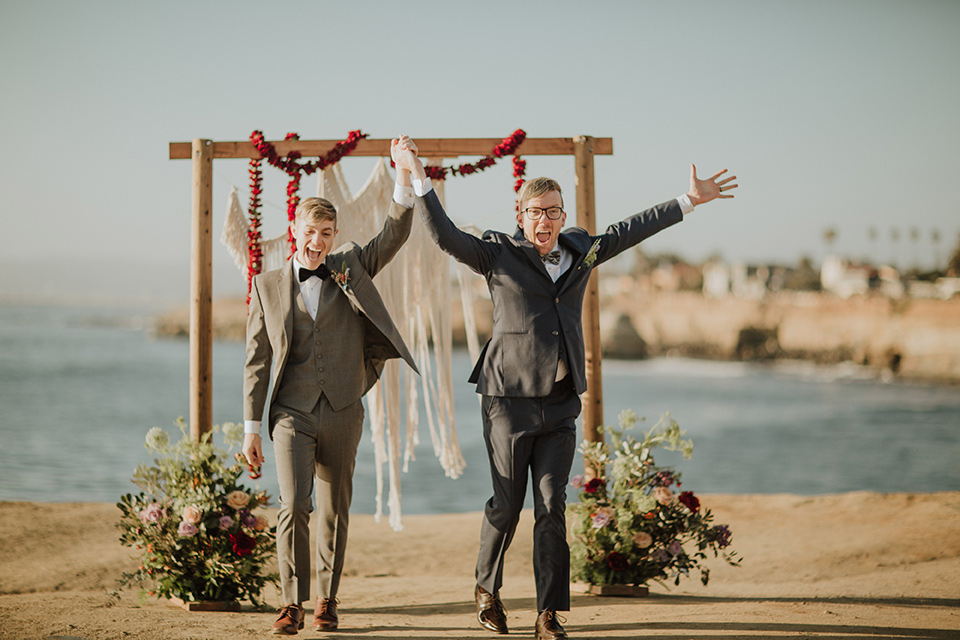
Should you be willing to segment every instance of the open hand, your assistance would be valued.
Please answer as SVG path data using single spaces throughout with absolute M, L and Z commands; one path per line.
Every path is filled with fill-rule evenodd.
M 729 191 L 738 187 L 738 183 L 728 184 L 738 179 L 735 175 L 719 179 L 727 172 L 726 168 L 704 180 L 698 179 L 695 165 L 691 164 L 690 189 L 687 195 L 695 206 L 718 198 L 722 199 L 735 197 Z

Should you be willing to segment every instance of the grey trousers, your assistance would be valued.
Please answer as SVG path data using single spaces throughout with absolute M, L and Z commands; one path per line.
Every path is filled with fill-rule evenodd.
M 504 557 L 514 535 L 525 498 L 528 472 L 532 475 L 535 519 L 533 559 L 537 594 L 538 611 L 551 610 L 568 611 L 570 605 L 569 582 L 569 549 L 566 539 L 565 508 L 567 483 L 576 448 L 576 419 L 582 407 L 569 376 L 557 383 L 549 396 L 536 398 L 499 397 L 483 396 L 482 404 L 484 431 L 493 482 L 493 495 L 486 504 L 476 571 L 477 584 L 496 595 L 502 585 Z
M 311 559 L 309 524 L 313 508 L 313 495 L 315 485 L 318 508 L 317 553 L 316 575 L 319 597 L 333 599 L 337 594 L 345 556 L 356 454 L 361 435 L 364 412 L 361 400 L 340 411 L 334 411 L 323 395 L 309 415 L 277 404 L 271 410 L 275 456 L 280 490 L 277 536 L 277 551 L 283 601 L 286 605 L 310 601 Z

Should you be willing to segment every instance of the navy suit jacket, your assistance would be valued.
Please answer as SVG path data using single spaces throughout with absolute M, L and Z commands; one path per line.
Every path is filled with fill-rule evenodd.
M 554 283 L 534 247 L 519 231 L 513 235 L 488 230 L 480 238 L 460 230 L 448 219 L 434 191 L 418 199 L 418 209 L 429 232 L 440 248 L 484 277 L 487 282 L 494 308 L 492 336 L 485 346 L 470 378 L 479 393 L 492 396 L 523 397 L 542 397 L 548 395 L 554 386 L 561 349 L 578 395 L 586 390 L 584 344 L 582 326 L 582 304 L 590 273 L 592 269 L 657 232 L 682 220 L 682 212 L 676 200 L 660 204 L 612 225 L 601 235 L 592 236 L 580 228 L 568 228 L 561 232 L 557 242 L 573 255 L 573 265 Z

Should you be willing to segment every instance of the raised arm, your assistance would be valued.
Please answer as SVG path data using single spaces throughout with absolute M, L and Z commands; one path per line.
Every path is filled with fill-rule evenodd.
M 734 197 L 729 191 L 738 187 L 736 176 L 723 177 L 727 169 L 718 172 L 706 179 L 700 180 L 697 176 L 695 165 L 691 164 L 690 181 L 690 189 L 685 195 L 629 217 L 622 221 L 609 226 L 605 232 L 597 238 L 600 243 L 597 249 L 597 264 L 602 263 L 656 233 L 682 220 L 684 215 L 693 211 L 695 206 L 704 204 L 715 199 L 725 199 Z
M 396 178 L 396 184 L 394 199 L 391 203 L 387 218 L 380 233 L 369 241 L 362 249 L 360 255 L 361 262 L 371 277 L 375 276 L 396 254 L 408 238 L 411 229 L 413 217 L 413 207 L 406 204 L 400 204 L 403 199 L 402 194 L 410 189 L 411 184 L 409 170 L 398 168 Z
M 393 157 L 398 169 L 408 171 L 416 191 L 419 185 L 420 190 L 417 194 L 417 203 L 422 219 L 429 234 L 442 250 L 480 274 L 488 272 L 499 254 L 499 246 L 494 243 L 485 241 L 461 230 L 447 216 L 436 194 L 430 186 L 422 163 L 418 156 L 415 143 L 404 135 L 398 140 L 392 140 Z

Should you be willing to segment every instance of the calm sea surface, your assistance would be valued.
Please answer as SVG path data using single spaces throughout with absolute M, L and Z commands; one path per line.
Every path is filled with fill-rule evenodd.
M 960 388 L 874 381 L 855 368 L 819 368 L 793 363 L 773 367 L 676 359 L 662 359 L 639 362 L 604 361 L 605 420 L 612 424 L 621 410 L 631 408 L 651 424 L 668 410 L 695 442 L 694 456 L 690 461 L 661 454 L 657 462 L 672 464 L 683 474 L 684 488 L 698 492 L 819 494 L 860 490 L 925 492 L 960 489 Z M 188 414 L 188 342 L 150 337 L 150 311 L 0 306 L 0 500 L 112 502 L 135 487 L 129 480 L 135 465 L 151 460 L 143 444 L 147 430 L 159 425 L 178 438 L 174 419 Z M 457 481 L 445 477 L 431 450 L 426 423 L 421 428 L 421 445 L 402 480 L 404 514 L 479 511 L 491 492 L 476 395 L 466 380 L 472 365 L 466 352 L 459 352 L 454 361 L 458 434 L 468 469 Z M 214 423 L 241 421 L 243 347 L 240 343 L 214 342 Z M 365 436 L 358 455 L 353 510 L 362 514 L 375 512 L 375 473 L 372 442 Z M 258 485 L 277 495 L 275 471 L 269 464 L 272 453 L 268 447 L 268 465 Z

